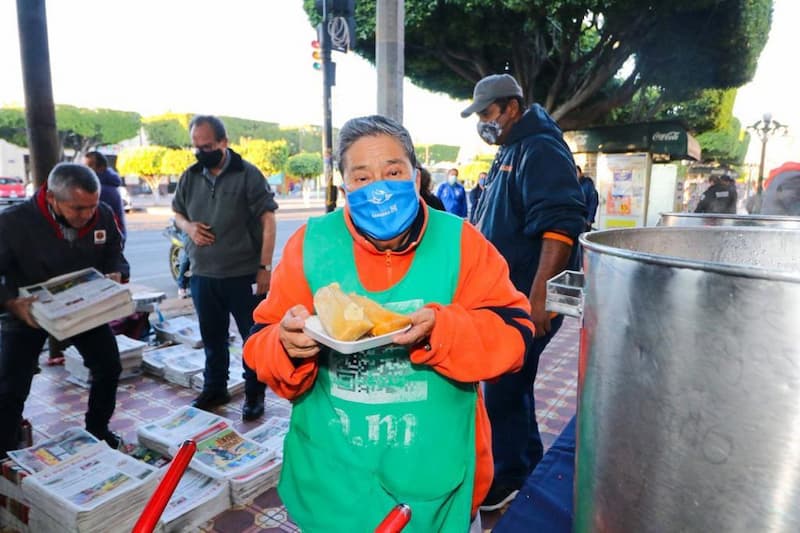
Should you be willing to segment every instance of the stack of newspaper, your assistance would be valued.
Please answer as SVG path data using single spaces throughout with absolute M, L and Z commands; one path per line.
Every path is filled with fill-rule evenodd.
M 214 479 L 189 468 L 185 472 L 163 512 L 155 531 L 168 533 L 200 530 L 199 526 L 226 510 L 230 507 L 230 485 L 225 479 Z
M 246 473 L 231 477 L 231 492 L 232 502 L 236 505 L 245 505 L 250 503 L 257 497 L 278 484 L 282 467 L 282 461 L 283 441 L 289 427 L 289 419 L 284 417 L 270 417 L 264 424 L 244 434 L 244 437 L 257 442 L 275 456 L 266 463 Z
M 158 451 L 174 455 L 182 442 L 189 439 L 194 440 L 197 446 L 197 450 L 191 462 L 191 467 L 198 472 L 215 479 L 231 480 L 230 500 L 237 502 L 249 500 L 267 490 L 275 484 L 279 470 L 275 470 L 276 463 L 270 461 L 276 457 L 276 452 L 242 435 L 232 427 L 232 421 L 192 407 L 184 407 L 175 413 L 156 422 L 140 427 L 138 431 L 139 444 Z
M 192 377 L 199 373 L 202 373 L 205 367 L 205 352 L 201 349 L 197 349 L 181 354 L 175 355 L 164 360 L 164 372 L 163 376 L 165 380 L 187 388 L 191 387 L 191 381 Z
M 133 313 L 135 305 L 127 288 L 106 277 L 95 269 L 89 268 L 53 278 L 41 283 L 20 288 L 20 296 L 33 296 L 37 298 L 32 307 L 32 313 L 39 325 L 58 340 L 62 340 Z
M 142 375 L 143 350 L 147 343 L 132 339 L 124 335 L 116 335 L 116 340 L 119 352 L 122 370 L 119 380 L 127 379 Z M 83 358 L 74 346 L 70 346 L 64 350 L 65 362 L 65 368 L 69 374 L 67 381 L 88 389 L 91 380 L 90 371 L 83 363 Z
M 173 414 L 151 423 L 138 427 L 137 434 L 139 444 L 163 454 L 172 456 L 170 449 L 176 449 L 186 440 L 223 420 L 220 416 L 189 406 L 177 410 Z
M 243 375 L 244 371 L 241 359 L 231 354 L 230 360 L 229 375 L 227 386 L 228 393 L 232 396 L 244 391 L 245 383 Z M 191 376 L 191 387 L 198 391 L 202 391 L 204 384 L 204 374 L 201 372 Z
M 9 452 L 9 456 L 19 465 L 32 473 L 22 480 L 22 491 L 31 506 L 30 531 L 107 532 L 111 521 L 119 531 L 129 530 L 136 521 L 158 482 L 158 469 L 110 448 L 82 429 L 72 428 L 59 435 L 32 447 Z
M 163 378 L 164 374 L 166 360 L 170 358 L 185 355 L 196 350 L 184 344 L 175 344 L 169 346 L 145 351 L 143 354 L 143 367 L 144 371 Z
M 213 479 L 192 469 L 188 468 L 184 473 L 162 514 L 155 531 L 164 532 L 194 531 L 199 526 L 229 508 L 230 504 L 230 486 L 226 480 Z M 130 444 L 124 446 L 123 451 L 130 456 L 166 472 L 171 460 L 168 457 L 156 451 L 140 445 Z
M 170 341 L 185 344 L 194 348 L 199 348 L 203 346 L 199 325 L 198 321 L 185 316 L 179 316 L 153 324 L 158 339 L 164 341 Z

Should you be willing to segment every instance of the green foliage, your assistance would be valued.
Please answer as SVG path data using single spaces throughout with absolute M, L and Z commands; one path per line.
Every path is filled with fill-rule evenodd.
M 405 74 L 418 86 L 458 98 L 470 98 L 475 82 L 486 75 L 508 71 L 520 81 L 527 104 L 538 101 L 546 107 L 565 129 L 584 127 L 601 121 L 612 109 L 626 103 L 642 88 L 655 87 L 663 91 L 669 101 L 682 100 L 702 89 L 725 89 L 740 86 L 751 79 L 770 29 L 773 0 L 405 0 Z M 356 6 L 357 42 L 355 52 L 375 62 L 375 2 L 359 1 Z M 303 0 L 313 26 L 319 21 L 312 0 Z
M 167 119 L 163 120 L 151 120 L 143 123 L 143 127 L 149 142 L 153 144 L 170 148 L 181 148 L 190 146 L 191 144 L 188 130 L 177 119 Z
M 166 149 L 161 160 L 159 173 L 168 176 L 179 176 L 190 166 L 197 161 L 192 151 L 187 149 Z
M 312 178 L 320 175 L 323 171 L 323 160 L 320 152 L 309 153 L 307 152 L 301 152 L 288 158 L 285 168 L 286 173 L 292 176 L 296 176 L 305 179 Z
M 478 176 L 481 172 L 486 172 L 488 173 L 491 166 L 491 160 L 477 159 L 471 162 L 461 166 L 459 169 L 459 179 L 463 181 L 466 184 L 467 188 L 472 188 L 477 184 Z
M 26 126 L 24 110 L 20 108 L 2 108 L 0 111 L 0 138 L 18 146 L 27 147 L 27 143 Z
M 260 169 L 266 177 L 279 172 L 284 168 L 289 155 L 288 143 L 284 140 L 272 141 L 267 141 L 263 139 L 252 139 L 242 138 L 240 144 L 230 146 L 245 159 Z
M 320 151 L 322 147 L 322 129 L 318 126 L 301 126 L 297 127 L 281 127 L 280 132 L 281 138 L 287 140 L 290 154 L 295 154 Z
M 730 165 L 737 166 L 742 164 L 748 148 L 750 139 L 749 133 L 742 133 L 741 125 L 738 119 L 732 118 L 726 127 L 722 129 L 708 131 L 697 136 L 697 140 L 701 145 L 704 161 L 718 163 L 722 165 Z
M 459 146 L 446 145 L 440 144 L 429 144 L 425 145 L 416 145 L 414 148 L 418 160 L 425 165 L 435 164 L 441 162 L 455 161 L 458 158 Z
M 106 109 L 89 109 L 66 105 L 56 105 L 55 109 L 57 126 L 64 148 L 71 148 L 80 153 L 84 153 L 94 147 L 112 144 L 135 137 L 138 133 L 141 122 L 141 116 L 137 113 Z
M 275 123 L 233 117 L 219 116 L 225 125 L 229 142 L 234 143 L 240 142 L 240 139 L 246 138 L 253 139 L 260 139 L 270 141 L 274 141 L 283 139 L 281 133 L 279 124 Z
M 106 109 L 89 109 L 66 105 L 56 105 L 55 110 L 58 133 L 62 143 L 62 147 L 72 149 L 79 153 L 84 153 L 92 148 L 116 143 L 136 136 L 139 130 L 141 118 L 138 113 Z M 0 137 L 14 144 L 25 147 L 27 146 L 25 119 L 24 110 L 20 108 L 0 108 Z
M 154 197 L 158 195 L 158 191 L 159 185 L 162 179 L 162 162 L 164 157 L 169 150 L 159 146 L 143 146 L 139 147 L 122 149 L 117 159 L 117 168 L 121 175 L 136 175 L 146 183 L 153 192 Z

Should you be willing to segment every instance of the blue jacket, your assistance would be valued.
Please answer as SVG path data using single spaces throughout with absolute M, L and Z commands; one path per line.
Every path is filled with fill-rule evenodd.
M 122 184 L 122 180 L 116 172 L 107 167 L 104 171 L 97 174 L 99 180 L 101 185 L 100 201 L 104 202 L 111 207 L 117 219 L 123 237 L 126 237 L 126 229 L 124 209 L 121 197 L 119 192 L 119 188 Z
M 444 205 L 447 212 L 463 218 L 467 217 L 467 202 L 465 189 L 461 184 L 457 183 L 451 185 L 445 182 L 440 185 L 437 190 L 437 195 Z
M 560 128 L 541 106 L 534 104 L 512 128 L 506 143 L 499 148 L 487 177 L 484 190 L 472 214 L 472 221 L 488 240 L 493 243 L 509 264 L 511 279 L 517 289 L 528 295 L 538 266 L 543 234 L 548 231 L 560 233 L 573 239 L 575 243 L 569 267 L 577 267 L 577 236 L 585 229 L 586 211 L 583 193 L 579 184 L 572 154 L 563 139 Z

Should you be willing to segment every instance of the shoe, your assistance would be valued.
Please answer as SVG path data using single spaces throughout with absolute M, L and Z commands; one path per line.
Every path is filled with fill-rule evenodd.
M 227 404 L 232 399 L 227 391 L 219 392 L 211 392 L 203 391 L 200 395 L 195 398 L 191 405 L 197 409 L 206 410 L 206 411 L 219 406 Z
M 519 491 L 518 488 L 502 485 L 495 484 L 493 483 L 486 497 L 480 507 L 480 511 L 494 511 L 500 509 L 514 500 Z
M 123 444 L 123 440 L 120 435 L 117 434 L 106 428 L 105 430 L 97 432 L 90 431 L 94 436 L 100 440 L 105 442 L 110 448 L 117 450 L 121 448 Z
M 188 298 L 190 295 L 189 290 L 185 288 L 179 288 L 178 291 L 178 298 L 183 299 Z
M 253 397 L 247 397 L 242 409 L 242 421 L 253 421 L 263 416 L 265 410 L 264 405 L 264 395 L 257 395 Z

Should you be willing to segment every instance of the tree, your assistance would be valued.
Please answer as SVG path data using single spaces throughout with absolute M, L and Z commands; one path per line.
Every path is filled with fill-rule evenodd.
M 239 145 L 232 145 L 232 148 L 237 152 L 245 159 L 260 169 L 266 177 L 279 172 L 284 168 L 289 154 L 288 144 L 285 140 L 273 141 L 268 141 L 261 139 L 254 139 L 242 138 Z
M 460 147 L 459 146 L 436 144 L 431 144 L 429 145 L 416 145 L 414 148 L 418 160 L 426 165 L 444 161 L 456 161 Z
M 741 123 L 734 117 L 725 128 L 712 130 L 699 134 L 697 139 L 702 148 L 703 158 L 705 162 L 713 162 L 729 166 L 738 166 L 742 165 L 748 149 L 750 138 L 749 133 L 743 132 L 741 128 Z
M 113 144 L 137 136 L 142 118 L 138 113 L 106 109 L 89 109 L 66 105 L 56 105 L 56 120 L 59 137 L 63 149 L 74 149 L 74 157 L 78 158 L 91 149 L 100 146 Z M 20 108 L 5 108 L 0 111 L 0 137 L 20 146 L 27 147 L 24 110 Z
M 189 147 L 191 143 L 189 135 L 188 124 L 192 117 L 191 114 L 168 113 L 160 115 L 142 118 L 142 126 L 150 143 L 170 148 L 180 148 Z
M 508 71 L 521 83 L 526 103 L 540 102 L 565 129 L 584 127 L 601 121 L 611 110 L 630 101 L 637 92 L 656 86 L 674 102 L 703 89 L 739 87 L 751 79 L 770 30 L 772 0 L 405 0 L 405 70 L 409 78 L 420 87 L 465 99 L 471 97 L 475 82 L 486 75 Z M 374 62 L 375 50 L 375 2 L 358 2 L 356 8 L 357 42 L 355 52 Z M 303 0 L 313 25 L 320 21 L 312 0 Z
M 159 185 L 162 180 L 162 161 L 168 150 L 166 148 L 157 146 L 143 146 L 139 147 L 122 149 L 117 160 L 117 167 L 119 172 L 123 175 L 136 175 L 146 183 L 151 190 L 153 196 L 157 199 L 159 195 Z
M 167 176 L 179 176 L 190 166 L 197 162 L 193 152 L 187 149 L 166 149 L 161 160 L 160 169 L 160 174 Z
M 321 153 L 317 152 L 313 153 L 302 152 L 288 158 L 285 166 L 285 170 L 287 174 L 305 179 L 313 178 L 323 173 L 323 162 Z

